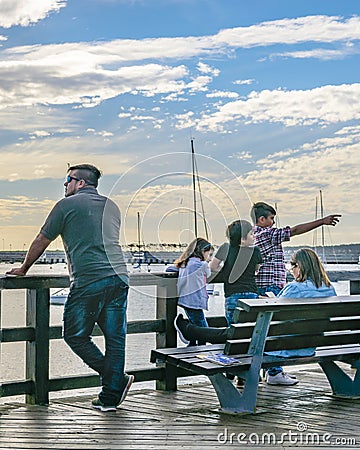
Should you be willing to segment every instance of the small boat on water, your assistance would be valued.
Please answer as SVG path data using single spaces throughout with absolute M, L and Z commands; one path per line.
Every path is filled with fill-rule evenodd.
M 65 288 L 63 288 L 61 289 L 51 293 L 50 296 L 50 304 L 55 305 L 64 305 L 68 296 L 69 291 Z

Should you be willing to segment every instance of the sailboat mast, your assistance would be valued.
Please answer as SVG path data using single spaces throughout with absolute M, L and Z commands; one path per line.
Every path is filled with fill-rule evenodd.
M 315 251 L 316 251 L 317 243 L 317 229 L 314 229 L 313 236 L 313 246 Z M 315 202 L 315 220 L 319 219 L 318 218 L 318 198 L 316 195 Z
M 276 228 L 280 228 L 280 221 L 278 211 L 278 205 L 279 204 L 275 203 L 275 212 L 276 210 L 275 224 Z
M 324 230 L 324 226 L 322 226 L 321 229 L 321 236 L 322 246 L 323 258 L 323 262 L 325 262 L 325 241 Z M 319 193 L 320 199 L 320 214 L 321 218 L 324 217 L 323 202 L 322 190 L 321 189 Z
M 193 139 L 191 139 L 191 143 L 192 161 L 192 171 L 193 191 L 193 197 L 194 217 L 194 230 L 195 238 L 199 237 L 198 236 L 197 219 L 197 214 L 196 193 L 196 186 L 195 165 L 195 157 L 194 144 Z
M 140 218 L 140 214 L 141 213 L 137 212 L 137 225 L 138 241 L 138 250 L 140 256 L 140 254 L 141 248 L 141 235 Z M 140 257 L 139 255 L 139 259 Z

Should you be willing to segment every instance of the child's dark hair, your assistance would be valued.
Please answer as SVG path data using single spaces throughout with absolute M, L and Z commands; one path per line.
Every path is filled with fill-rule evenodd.
M 210 242 L 202 238 L 196 238 L 189 244 L 185 250 L 180 256 L 180 257 L 175 260 L 174 265 L 179 268 L 182 267 L 186 267 L 188 262 L 191 257 L 199 257 L 203 262 L 204 258 L 203 251 L 213 250 L 213 247 Z
M 259 218 L 263 216 L 266 218 L 270 215 L 276 215 L 276 210 L 270 205 L 266 203 L 262 202 L 257 202 L 252 206 L 250 214 L 252 219 L 255 225 L 258 222 Z
M 242 237 L 244 239 L 245 239 L 249 232 L 252 230 L 253 226 L 248 221 L 244 220 L 236 220 L 229 224 L 226 230 L 226 236 L 229 240 L 230 245 L 236 247 L 240 246 Z

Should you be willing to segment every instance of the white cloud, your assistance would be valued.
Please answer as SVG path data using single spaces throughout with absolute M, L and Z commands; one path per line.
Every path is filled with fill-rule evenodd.
M 250 160 L 254 157 L 253 156 L 250 151 L 243 151 L 239 152 L 228 157 L 231 159 L 246 160 Z
M 212 67 L 204 63 L 200 62 L 199 62 L 197 66 L 198 70 L 202 73 L 209 74 L 214 76 L 218 76 L 220 72 L 219 69 L 215 68 Z
M 191 128 L 191 127 L 195 126 L 197 122 L 194 118 L 194 114 L 191 110 L 189 112 L 182 114 L 175 115 L 176 123 L 176 128 L 181 129 Z
M 210 81 L 210 77 L 200 77 L 189 82 L 188 87 L 183 79 L 188 74 L 187 69 L 183 66 L 172 67 L 155 64 L 148 64 L 143 66 L 123 67 L 116 70 L 104 70 L 94 67 L 84 67 L 80 69 L 78 61 L 78 71 L 82 72 L 83 78 L 79 73 L 75 75 L 75 70 L 74 66 L 66 74 L 63 65 L 67 65 L 67 56 L 63 61 L 60 55 L 55 67 L 50 67 L 43 59 L 42 64 L 25 62 L 0 62 L 0 88 L 1 108 L 13 106 L 43 104 L 61 105 L 68 104 L 79 104 L 85 107 L 95 106 L 105 99 L 109 99 L 121 94 L 132 94 L 141 93 L 145 96 L 150 97 L 160 93 L 181 93 L 185 88 L 193 90 L 205 88 L 206 83 Z M 27 77 L 23 78 L 23 72 L 27 72 Z M 92 72 L 92 76 L 88 75 Z
M 356 135 L 360 133 L 360 125 L 358 126 L 353 126 L 345 127 L 339 130 L 334 134 L 338 135 L 349 135 L 354 134 Z
M 0 27 L 9 28 L 16 25 L 24 26 L 28 26 L 33 23 L 35 23 L 47 17 L 50 13 L 59 11 L 62 8 L 66 6 L 66 0 L 1 0 L 0 5 Z
M 93 133 L 94 135 L 101 136 L 105 138 L 111 137 L 115 135 L 111 132 L 105 130 L 97 131 L 96 130 L 92 128 L 89 128 L 85 131 L 88 133 Z
M 245 80 L 238 79 L 240 80 L 236 80 L 232 83 L 238 85 L 249 85 L 253 83 L 255 81 L 252 79 L 243 79 Z
M 214 91 L 206 94 L 206 97 L 211 98 L 238 98 L 239 96 L 239 94 L 235 92 L 218 91 Z
M 284 19 L 265 22 L 247 27 L 236 28 L 223 30 L 214 37 L 214 41 L 236 47 L 240 47 L 247 48 L 257 46 L 273 45 L 278 43 L 293 44 L 307 42 L 325 42 L 348 41 L 360 39 L 360 29 L 359 25 L 360 19 L 358 16 L 343 20 L 340 16 L 328 16 L 319 15 L 315 16 L 309 16 L 290 19 Z
M 207 91 L 208 89 L 208 85 L 212 80 L 212 78 L 208 76 L 198 76 L 188 83 L 186 87 L 191 91 L 189 92 L 196 92 Z
M 321 48 L 309 50 L 297 51 L 271 54 L 270 59 L 277 57 L 289 58 L 304 59 L 311 58 L 323 60 L 329 60 L 342 59 L 350 55 L 359 54 L 360 50 L 351 45 L 340 49 L 327 49 Z
M 184 97 L 180 97 L 178 93 L 171 93 L 171 94 L 164 96 L 162 96 L 162 98 L 160 102 L 164 103 L 165 102 L 187 102 L 188 100 L 188 99 Z
M 349 201 L 349 197 L 353 200 L 360 197 L 360 187 L 356 180 L 360 177 L 360 127 L 357 127 L 357 132 L 348 133 L 349 126 L 336 133 L 331 137 L 320 139 L 303 145 L 291 151 L 289 155 L 278 153 L 275 158 L 271 155 L 259 161 L 257 169 L 240 178 L 254 201 L 280 202 L 283 207 L 284 215 L 290 215 L 289 205 L 296 205 L 296 210 L 301 211 L 305 214 L 313 214 L 313 209 L 317 192 L 320 188 L 324 190 L 327 201 L 327 213 L 336 212 L 353 214 L 353 201 Z M 264 180 L 268 180 L 265 193 L 264 189 Z
M 20 222 L 24 224 L 31 224 L 36 223 L 36 220 L 43 220 L 45 216 L 45 212 L 50 210 L 54 203 L 48 199 L 43 199 L 31 198 L 24 196 L 14 196 L 9 198 L 1 198 L 0 207 L 0 225 L 11 224 Z
M 220 106 L 217 112 L 203 116 L 198 125 L 198 129 L 208 129 L 214 131 L 225 131 L 225 125 L 239 119 L 254 123 L 265 122 L 279 122 L 287 126 L 337 123 L 360 118 L 360 84 L 350 84 L 352 85 L 326 86 L 309 90 L 265 90 L 258 92 L 252 91 L 245 100 L 238 100 Z
M 44 130 L 36 130 L 30 134 L 32 135 L 30 136 L 34 136 L 32 137 L 38 138 L 50 136 L 50 133 Z
M 150 121 L 155 120 L 155 117 L 151 116 L 146 116 L 136 115 L 138 116 L 134 116 L 130 119 L 132 120 L 143 121 Z
M 42 106 L 30 106 L 2 108 L 0 107 L 0 121 L 2 129 L 15 130 L 19 131 L 21 133 L 31 133 L 35 130 L 43 130 L 51 133 L 55 132 L 60 133 L 67 133 L 72 132 L 78 127 L 77 118 L 68 115 L 66 111 L 50 107 Z
M 1 165 L 7 169 L 0 171 L 0 179 L 10 181 L 39 179 L 44 178 L 57 178 L 66 172 L 66 163 L 77 164 L 85 161 L 100 167 L 107 175 L 122 173 L 137 156 L 133 154 L 128 154 L 122 150 L 120 159 L 118 153 L 114 153 L 111 144 L 107 142 L 111 137 L 115 146 L 120 145 L 123 141 L 123 136 L 117 137 L 113 137 L 108 131 L 97 131 L 89 129 L 87 135 L 81 136 L 81 140 L 71 136 L 50 137 L 45 139 L 25 141 L 14 145 L 2 146 L 1 153 Z
M 360 39 L 360 17 L 354 17 L 345 20 L 340 17 L 316 16 L 296 18 L 262 23 L 248 27 L 241 27 L 224 30 L 215 35 L 195 37 L 157 38 L 138 40 L 120 39 L 107 42 L 54 44 L 50 45 L 37 45 L 8 48 L 0 51 L 0 108 L 41 104 L 60 105 L 73 104 L 88 108 L 95 106 L 105 100 L 124 94 L 142 95 L 148 98 L 160 93 L 164 100 L 185 100 L 184 93 L 202 92 L 208 90 L 208 86 L 219 73 L 218 69 L 201 62 L 197 66 L 197 70 L 204 74 L 198 77 L 191 75 L 189 68 L 182 64 L 173 66 L 160 63 L 166 59 L 172 61 L 203 56 L 227 54 L 235 49 L 276 44 L 292 44 L 302 42 L 333 42 Z M 15 3 L 20 9 L 35 4 L 44 10 L 57 9 L 63 6 L 63 2 L 27 2 Z M 252 80 L 237 80 L 236 84 L 249 84 Z M 9 9 L 7 15 L 16 8 Z

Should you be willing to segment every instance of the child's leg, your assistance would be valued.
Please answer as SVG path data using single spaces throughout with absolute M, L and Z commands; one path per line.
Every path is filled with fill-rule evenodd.
M 257 293 L 249 292 L 242 292 L 244 293 L 239 293 L 233 294 L 225 299 L 225 314 L 227 322 L 229 327 L 233 323 L 233 317 L 236 307 L 237 307 L 238 299 L 243 298 L 258 298 L 258 294 Z M 226 377 L 232 380 L 236 377 L 232 374 L 227 372 Z M 240 382 L 241 378 L 237 377 L 238 383 L 238 387 L 243 386 L 243 382 Z
M 237 302 L 238 298 L 237 294 L 234 294 L 230 296 L 225 298 L 225 314 L 228 325 L 229 327 L 233 322 L 233 317 L 235 309 L 237 305 Z
M 202 327 L 208 327 L 208 324 L 206 318 L 202 309 L 195 309 L 184 307 L 184 309 L 189 320 L 189 321 L 195 325 Z
M 262 295 L 266 295 L 266 292 L 272 292 L 276 295 L 280 292 L 281 288 L 274 284 L 273 284 L 266 287 L 259 288 L 259 294 Z M 277 366 L 269 368 L 266 371 L 267 375 L 272 376 L 274 376 L 282 372 L 283 372 L 283 368 L 280 366 Z
M 242 292 L 244 293 L 239 293 L 233 294 L 225 299 L 225 314 L 229 327 L 233 322 L 233 317 L 236 307 L 237 307 L 238 299 L 245 298 L 258 298 L 258 294 L 257 293 L 249 292 Z
M 230 329 L 230 328 L 203 327 L 200 327 L 189 322 L 189 320 L 183 318 L 182 315 L 179 315 L 176 320 L 176 327 L 181 334 L 182 334 L 184 338 L 190 341 L 193 340 L 193 341 L 197 340 L 199 341 L 208 342 L 212 344 L 219 344 L 224 343 L 227 341 Z
M 190 322 L 191 323 L 200 327 L 208 327 L 208 324 L 206 318 L 202 309 L 195 309 L 184 307 L 185 312 Z M 203 341 L 190 341 L 190 342 L 189 346 L 198 345 L 204 345 L 207 343 Z

